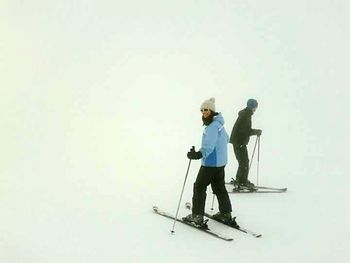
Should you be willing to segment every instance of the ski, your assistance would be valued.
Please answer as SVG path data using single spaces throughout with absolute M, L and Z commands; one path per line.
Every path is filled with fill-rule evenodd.
M 225 184 L 231 185 L 235 186 L 233 192 L 245 192 L 243 193 L 250 192 L 248 193 L 252 192 L 267 193 L 273 192 L 271 193 L 280 192 L 286 192 L 288 188 L 265 187 L 267 186 L 255 186 L 252 188 L 243 187 L 243 189 L 237 190 L 236 186 L 235 181 L 232 177 L 232 180 L 229 182 L 225 182 Z
M 224 222 L 214 219 L 213 216 L 205 212 L 204 215 L 205 216 L 217 222 L 224 224 L 237 230 L 253 236 L 257 238 L 261 237 L 262 235 L 249 230 L 237 225 L 233 226 L 229 224 L 225 224 Z M 186 201 L 185 207 L 190 210 L 191 210 L 191 203 L 187 202 Z
M 272 190 L 284 192 L 287 191 L 287 188 L 281 188 L 271 187 L 259 186 L 255 186 L 255 188 L 261 189 Z
M 251 189 L 245 188 L 247 189 L 239 189 L 234 188 L 232 191 L 228 191 L 229 195 L 231 193 L 236 194 L 253 193 L 283 193 L 287 191 L 285 190 L 277 190 L 265 189 L 261 189 L 255 188 Z
M 187 225 L 197 229 L 213 236 L 226 241 L 233 241 L 233 238 L 228 237 L 221 234 L 212 230 L 211 230 L 207 227 L 200 227 L 193 224 L 182 219 L 176 218 L 176 221 L 180 222 Z M 171 219 L 175 220 L 175 217 L 172 215 L 165 212 L 161 210 L 156 206 L 153 206 L 153 211 L 157 214 L 165 217 Z

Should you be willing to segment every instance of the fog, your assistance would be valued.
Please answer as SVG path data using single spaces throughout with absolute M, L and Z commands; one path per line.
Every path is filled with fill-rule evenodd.
M 0 63 L 1 174 L 0 179 L 0 259 L 4 262 L 176 262 L 208 262 L 235 256 L 236 262 L 249 262 L 259 259 L 265 262 L 295 262 L 295 255 L 302 262 L 347 262 L 349 241 L 348 170 L 349 86 L 350 5 L 347 1 L 228 1 L 127 1 L 2 1 L 0 5 L 1 24 Z M 193 144 L 199 149 L 202 130 L 200 107 L 202 101 L 215 96 L 217 110 L 224 115 L 226 130 L 230 133 L 238 112 L 250 97 L 257 99 L 260 105 L 253 117 L 253 127 L 262 129 L 258 179 L 256 158 L 249 179 L 262 185 L 288 187 L 288 192 L 282 195 L 230 196 L 238 221 L 265 236 L 259 241 L 218 225 L 219 230 L 235 237 L 235 241 L 229 244 L 178 224 L 175 237 L 169 234 L 173 222 L 152 214 L 151 206 L 156 205 L 175 214 L 188 163 L 186 153 Z M 190 200 L 199 162 L 192 162 L 182 202 Z M 229 144 L 229 162 L 226 168 L 226 179 L 233 177 L 238 166 Z M 250 155 L 255 141 L 252 137 L 249 147 Z M 208 190 L 207 209 L 212 202 Z M 189 211 L 181 210 L 180 214 L 185 215 Z

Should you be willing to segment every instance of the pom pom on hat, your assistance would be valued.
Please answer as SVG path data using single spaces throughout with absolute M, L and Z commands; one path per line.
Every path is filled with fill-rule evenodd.
M 253 99 L 249 99 L 247 102 L 247 107 L 251 109 L 256 108 L 258 107 L 258 103 L 257 100 Z
M 212 111 L 213 112 L 217 111 L 216 110 L 215 105 L 215 98 L 211 97 L 213 98 L 210 98 L 210 99 L 203 102 L 200 109 L 202 110 L 203 109 L 208 109 Z

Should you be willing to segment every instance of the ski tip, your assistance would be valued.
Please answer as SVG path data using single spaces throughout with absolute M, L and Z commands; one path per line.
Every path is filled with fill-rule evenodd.
M 158 212 L 158 207 L 157 206 L 153 206 L 153 211 Z

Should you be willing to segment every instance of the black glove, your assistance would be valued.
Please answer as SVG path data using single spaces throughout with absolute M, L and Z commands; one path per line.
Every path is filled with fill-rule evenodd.
M 193 146 L 190 151 L 187 153 L 187 157 L 192 160 L 195 159 L 193 160 L 197 160 L 202 158 L 202 154 L 199 150 L 198 152 L 196 151 L 195 150 Z
M 254 135 L 261 136 L 262 132 L 262 130 L 260 129 L 254 129 L 253 132 Z
M 261 136 L 262 132 L 262 130 L 261 129 L 257 129 L 257 136 Z

